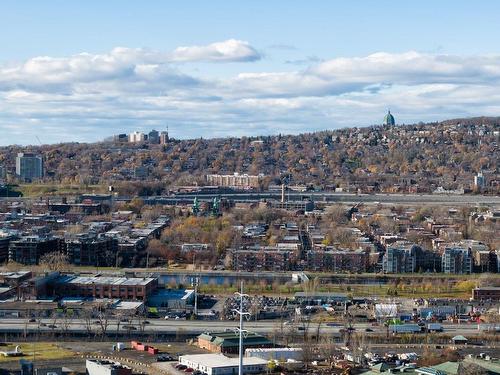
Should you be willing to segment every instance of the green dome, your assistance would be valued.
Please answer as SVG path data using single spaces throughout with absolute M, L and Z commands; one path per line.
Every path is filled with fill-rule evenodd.
M 389 110 L 388 113 L 385 115 L 383 125 L 395 125 L 395 120 L 393 115 L 392 115 Z

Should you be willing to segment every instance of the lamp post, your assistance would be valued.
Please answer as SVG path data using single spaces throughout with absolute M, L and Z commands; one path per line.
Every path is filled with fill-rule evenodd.
M 194 315 L 196 319 L 198 312 L 197 302 L 198 294 L 198 288 L 200 280 L 200 276 L 196 276 L 192 278 L 192 284 L 194 288 Z

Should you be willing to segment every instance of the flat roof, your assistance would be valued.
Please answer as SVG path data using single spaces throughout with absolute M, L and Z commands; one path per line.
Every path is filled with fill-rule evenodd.
M 222 354 L 196 354 L 194 355 L 184 355 L 179 357 L 179 361 L 184 360 L 199 364 L 205 366 L 213 368 L 228 367 L 239 367 L 239 358 L 234 358 L 228 357 Z M 267 365 L 268 361 L 260 358 L 252 357 L 243 357 L 243 365 Z
M 144 302 L 128 301 L 120 301 L 114 306 L 116 310 L 131 310 L 138 309 L 145 304 L 142 303 Z
M 347 298 L 347 294 L 341 293 L 320 292 L 310 292 L 312 293 L 304 292 L 296 292 L 294 296 L 297 297 L 306 297 L 310 298 L 321 297 L 345 298 Z
M 169 300 L 186 300 L 190 298 L 190 296 L 194 294 L 194 289 L 158 289 L 148 298 L 161 298 Z
M 105 285 L 115 285 L 119 286 L 121 285 L 125 286 L 146 285 L 154 281 L 154 278 L 138 278 L 116 277 L 110 277 L 88 276 L 73 276 L 68 275 L 60 277 L 57 281 L 57 283 L 80 284 L 85 284 L 92 285 L 90 284 Z
M 30 271 L 20 270 L 22 271 L 10 272 L 0 272 L 0 277 L 10 278 L 12 279 L 16 278 L 20 278 L 27 275 L 31 273 L 31 271 Z
M 257 352 L 261 353 L 266 352 L 302 352 L 303 350 L 302 348 L 298 347 L 292 347 L 288 348 L 284 347 L 285 348 L 249 348 L 245 349 L 245 353 L 252 353 Z

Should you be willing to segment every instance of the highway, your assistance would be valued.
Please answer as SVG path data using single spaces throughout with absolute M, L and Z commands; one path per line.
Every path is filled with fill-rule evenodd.
M 177 334 L 183 334 L 196 335 L 208 331 L 222 331 L 238 327 L 236 321 L 208 321 L 176 320 L 150 319 L 148 324 L 141 325 L 139 320 L 135 319 L 130 323 L 120 322 L 120 329 L 121 333 L 136 333 Z M 84 319 L 73 319 L 69 320 L 57 319 L 42 319 L 35 322 L 29 322 L 25 319 L 7 318 L 2 318 L 0 324 L 0 333 L 24 333 L 50 332 L 83 333 L 87 332 L 88 325 Z M 268 335 L 280 330 L 280 321 L 274 320 L 265 320 L 261 321 L 246 321 L 244 329 Z M 480 333 L 477 324 L 443 324 L 444 333 L 451 335 L 461 335 L 468 336 Z M 315 323 L 306 324 L 300 323 L 295 325 L 283 323 L 283 332 L 289 332 L 294 330 L 300 334 L 303 328 L 308 330 L 310 334 L 316 334 L 319 325 Z M 368 328 L 373 331 L 365 333 L 386 333 L 386 326 L 373 326 L 369 323 L 359 323 L 353 325 L 356 331 L 363 332 Z M 321 334 L 338 334 L 344 328 L 341 324 L 332 326 L 321 323 L 320 328 Z M 107 330 L 110 334 L 117 331 L 117 320 L 109 320 Z M 96 319 L 92 319 L 91 326 L 92 333 L 100 333 L 100 327 Z M 126 328 L 133 325 L 134 329 Z
M 362 194 L 335 192 L 329 192 L 307 191 L 303 192 L 291 191 L 286 191 L 286 201 L 301 201 L 310 199 L 314 201 L 318 204 L 323 204 L 340 203 L 352 205 L 360 203 L 368 204 L 415 205 L 465 205 L 500 206 L 500 196 L 488 195 L 456 194 Z M 281 200 L 281 191 L 264 191 L 262 192 L 252 191 L 216 192 L 198 191 L 200 192 L 176 193 L 164 196 L 141 196 L 140 198 L 149 204 L 162 204 L 171 205 L 192 203 L 195 196 L 201 201 L 208 201 L 214 198 L 224 198 L 236 202 L 257 202 L 264 199 L 269 200 Z M 126 202 L 131 201 L 133 197 L 129 196 L 118 196 L 113 199 L 117 202 Z M 30 200 L 34 198 L 24 198 L 0 197 L 0 200 L 14 201 L 17 200 Z
M 309 198 L 318 202 L 339 202 L 353 204 L 361 202 L 366 203 L 417 204 L 461 204 L 474 205 L 478 204 L 491 205 L 500 205 L 500 196 L 472 195 L 431 194 L 361 194 L 345 193 L 323 192 L 286 192 L 286 199 L 291 201 Z M 211 199 L 215 197 L 221 197 L 238 200 L 281 199 L 281 192 L 243 192 L 219 194 L 200 194 L 199 197 Z M 197 193 L 189 194 L 176 194 L 174 198 L 193 198 Z

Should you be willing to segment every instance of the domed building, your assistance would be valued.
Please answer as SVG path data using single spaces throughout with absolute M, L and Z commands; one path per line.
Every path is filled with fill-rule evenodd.
M 395 120 L 394 116 L 390 113 L 390 109 L 387 114 L 386 114 L 384 118 L 383 125 L 395 125 Z

